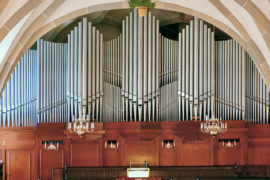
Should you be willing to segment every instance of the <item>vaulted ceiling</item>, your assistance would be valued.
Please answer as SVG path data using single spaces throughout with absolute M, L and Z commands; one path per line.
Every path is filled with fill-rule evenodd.
M 1 94 L 10 76 L 19 60 L 26 51 L 34 44 L 36 40 L 42 37 L 58 41 L 64 41 L 65 35 L 73 25 L 78 17 L 88 14 L 89 18 L 98 26 L 103 26 L 99 29 L 106 29 L 107 26 L 119 28 L 119 23 L 129 11 L 128 0 L 55 0 L 0 0 L 0 90 Z M 158 0 L 156 8 L 153 12 L 161 21 L 161 25 L 165 26 L 169 24 L 174 24 L 187 21 L 192 16 L 196 16 L 203 20 L 208 22 L 225 32 L 241 44 L 248 52 L 256 64 L 268 85 L 270 85 L 270 0 L 199 0 Z M 167 10 L 166 15 L 158 12 L 158 9 Z M 110 10 L 121 9 L 121 13 Z

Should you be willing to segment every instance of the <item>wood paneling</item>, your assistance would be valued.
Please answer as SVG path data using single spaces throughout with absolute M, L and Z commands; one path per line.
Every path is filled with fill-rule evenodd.
M 119 162 L 119 148 L 118 150 L 112 149 L 105 149 L 104 152 L 104 164 L 102 165 L 107 166 L 117 166 L 122 162 Z
M 229 165 L 240 164 L 240 151 L 239 153 L 240 148 L 239 147 L 227 148 L 220 146 L 216 151 L 216 164 L 221 165 Z
M 99 144 L 97 141 L 83 142 L 77 141 L 79 142 L 72 142 L 71 147 L 71 166 L 74 167 L 89 167 L 98 166 L 99 162 L 99 158 L 102 152 L 103 151 L 99 151 Z
M 29 179 L 29 180 L 31 179 L 32 155 L 30 151 L 26 150 L 8 150 L 7 153 L 7 164 L 6 169 L 7 167 L 7 172 L 8 180 Z
M 160 153 L 160 166 L 175 166 L 177 161 L 177 155 L 176 157 L 177 152 L 177 148 L 179 147 L 175 147 L 175 148 L 168 149 L 164 148 L 161 148 Z
M 270 165 L 270 147 L 260 147 L 252 146 L 254 147 L 249 147 L 248 152 L 248 164 L 253 165 Z
M 0 159 L 3 160 L 6 172 L 10 175 L 9 179 L 21 177 L 24 179 L 37 179 L 38 176 L 44 179 L 52 179 L 52 168 L 62 168 L 66 160 L 68 167 L 104 167 L 129 166 L 130 162 L 142 162 L 146 160 L 151 167 L 162 166 L 200 166 L 223 165 L 231 165 L 236 162 L 239 165 L 270 165 L 270 125 L 248 125 L 240 121 L 236 123 L 228 122 L 228 131 L 214 138 L 209 135 L 200 133 L 199 128 L 199 122 L 195 123 L 184 122 L 156 123 L 116 123 L 100 124 L 100 134 L 88 133 L 86 137 L 81 138 L 74 134 L 65 132 L 65 125 L 61 124 L 52 124 L 40 125 L 36 128 L 0 128 Z M 54 151 L 42 150 L 42 146 L 40 142 L 43 140 L 56 140 L 54 139 L 63 140 L 62 150 Z M 218 139 L 240 139 L 240 143 L 238 147 L 234 148 L 224 148 L 218 143 Z M 119 140 L 119 150 L 105 149 L 104 145 L 106 140 L 114 140 Z M 172 149 L 168 149 L 162 148 L 161 144 L 163 139 L 174 139 L 176 143 L 176 147 Z
M 155 145 L 154 141 L 150 141 L 136 141 L 126 142 L 125 147 L 125 164 L 123 164 L 127 166 L 131 163 L 129 162 L 142 162 L 147 161 L 147 163 L 151 166 L 153 166 L 155 163 L 155 156 L 156 152 Z
M 181 159 L 180 164 L 184 166 L 204 166 L 211 165 L 211 152 L 210 145 L 208 142 L 202 141 L 198 141 L 196 142 L 192 142 L 183 144 L 183 148 L 182 155 Z
M 55 180 L 63 180 L 64 174 L 64 169 L 60 168 L 53 168 L 53 175 L 52 179 Z
M 55 168 L 64 168 L 64 151 L 62 150 L 41 150 L 40 153 L 40 163 L 41 161 L 40 168 L 40 176 L 42 180 L 48 180 L 52 179 L 52 169 Z

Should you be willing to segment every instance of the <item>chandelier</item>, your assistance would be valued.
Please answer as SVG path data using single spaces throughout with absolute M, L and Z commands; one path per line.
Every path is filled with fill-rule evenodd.
M 234 143 L 231 143 L 229 140 L 226 144 L 226 146 L 223 141 L 223 147 L 228 148 L 237 147 L 235 146 L 237 145 L 235 140 Z
M 210 133 L 214 138 L 218 133 L 222 133 L 226 132 L 227 128 L 227 123 L 224 123 L 220 120 L 214 117 L 214 116 L 210 119 L 209 120 L 207 115 L 206 117 L 206 121 L 202 122 L 201 123 L 201 132 L 206 133 Z
M 63 143 L 62 139 L 61 141 L 42 141 L 42 144 L 44 144 L 44 149 L 47 150 L 59 150 L 59 144 L 63 144 Z
M 218 139 L 218 142 L 223 144 L 221 145 L 225 148 L 231 148 L 239 146 L 240 142 L 240 140 L 238 139 Z
M 80 114 L 79 118 L 75 118 L 74 114 L 72 117 L 72 122 L 71 122 L 68 124 L 68 128 L 69 130 L 74 132 L 80 136 L 82 136 L 86 133 L 88 132 L 92 132 L 94 129 L 94 121 L 90 119 L 90 115 L 86 115 L 86 111 L 84 107 L 83 112 L 83 114 L 79 113 Z M 90 128 L 89 126 L 90 124 Z

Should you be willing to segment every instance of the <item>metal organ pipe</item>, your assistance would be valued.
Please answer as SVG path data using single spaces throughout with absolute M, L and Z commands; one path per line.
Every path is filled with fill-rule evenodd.
M 171 91 L 174 93 L 171 95 L 173 99 L 177 94 L 179 103 L 173 103 L 173 101 L 170 101 L 174 107 L 176 105 L 179 107 L 172 108 L 167 104 L 165 102 L 165 107 L 168 107 L 168 109 L 179 109 L 180 112 L 177 118 L 173 118 L 173 120 L 179 120 L 204 119 L 211 114 L 214 89 L 212 72 L 213 66 L 213 52 L 211 48 L 213 48 L 213 37 L 214 33 L 200 20 L 198 18 L 194 18 L 182 31 L 179 35 L 178 42 L 176 48 L 171 49 L 175 49 L 179 48 L 179 54 L 173 51 L 172 50 L 173 54 L 177 54 L 177 60 L 175 63 L 173 60 L 172 64 L 178 64 L 178 73 L 175 74 L 179 77 L 174 78 L 179 86 L 174 87 L 173 81 Z M 161 86 L 161 97 L 165 96 L 162 93 L 163 91 Z M 178 88 L 178 93 L 176 93 L 175 88 Z M 166 98 L 170 98 L 169 96 L 165 97 Z M 165 117 L 162 114 L 161 117 Z
M 245 115 L 245 119 L 246 119 L 250 120 L 247 122 L 254 124 L 260 124 L 269 123 L 269 90 L 267 86 L 261 76 L 256 66 L 253 62 L 249 55 L 245 52 L 241 51 L 244 52 L 243 56 L 246 57 L 244 62 L 246 63 L 246 68 L 244 69 L 246 72 L 246 79 L 245 77 L 246 85 L 246 105 L 245 109 L 247 113 Z
M 105 57 L 104 62 L 109 62 L 105 67 L 104 72 L 110 76 L 115 77 L 117 81 L 107 81 L 103 84 L 112 90 L 110 91 L 106 91 L 104 95 L 106 100 L 105 109 L 107 119 L 115 121 L 156 121 L 158 116 L 158 98 L 159 84 L 158 86 L 159 79 L 158 75 L 159 69 L 159 43 L 158 45 L 159 37 L 159 22 L 152 16 L 150 12 L 147 13 L 143 19 L 139 17 L 135 9 L 122 23 L 122 35 L 110 41 L 105 42 L 105 47 L 104 52 L 105 56 L 108 52 L 114 52 L 113 56 Z M 111 97 L 115 97 L 110 102 L 106 99 Z M 112 96 L 108 95 L 112 91 L 116 93 Z M 113 44 L 113 46 L 107 46 L 107 44 Z
M 65 88 L 67 85 L 65 80 L 67 71 L 66 72 L 65 64 L 69 63 L 67 56 L 67 44 L 61 43 L 56 43 L 38 40 L 37 53 L 38 51 L 37 61 L 38 63 L 36 69 L 38 69 L 37 75 L 38 79 L 35 83 L 39 83 L 36 96 L 38 100 L 37 112 L 37 116 L 41 123 L 50 123 L 65 122 L 68 120 L 65 118 L 67 103 L 71 95 L 70 91 L 68 94 L 65 93 L 67 89 Z
M 84 111 L 97 121 L 102 120 L 103 92 L 103 36 L 94 28 L 91 23 L 87 21 L 87 18 L 83 18 L 81 22 L 78 23 L 78 27 L 74 27 L 74 28 L 68 36 L 68 44 L 65 46 L 69 47 L 69 52 L 64 54 L 69 54 L 68 63 L 68 71 L 70 72 L 68 75 L 68 80 L 69 84 L 67 94 L 68 96 L 70 93 L 70 98 L 68 98 L 68 110 L 64 110 L 68 112 L 68 120 L 73 114 L 77 117 L 83 113 L 82 111 Z
M 37 83 L 38 79 L 36 78 L 37 74 L 37 50 L 28 50 L 21 59 L 18 64 L 15 68 L 11 76 L 10 80 L 9 80 L 0 100 L 0 127 L 22 127 L 35 126 L 37 123 L 37 119 L 36 115 L 38 104 L 36 91 Z
M 159 21 L 148 11 L 143 18 L 139 17 L 136 9 L 122 21 L 122 33 L 116 38 L 109 41 L 103 42 L 103 35 L 84 17 L 69 34 L 67 43 L 55 43 L 41 40 L 37 41 L 37 50 L 28 50 L 21 59 L 10 78 L 0 100 L 0 127 L 34 126 L 38 123 L 51 123 L 71 121 L 71 115 L 79 116 L 83 110 L 97 121 L 170 121 L 203 120 L 214 115 L 225 120 L 236 120 L 249 119 L 248 123 L 259 124 L 269 123 L 269 90 L 256 66 L 250 57 L 236 41 L 230 40 L 214 42 L 214 32 L 201 20 L 195 18 L 181 30 L 177 40 L 170 40 L 159 33 Z
M 255 124 L 259 124 L 268 123 L 269 119 L 269 91 L 265 83 L 256 66 L 248 54 L 244 50 L 236 41 L 232 40 L 228 40 L 226 41 L 219 41 L 215 43 L 217 56 L 216 57 L 216 62 L 219 68 L 223 68 L 225 69 L 216 71 L 217 96 L 216 97 L 218 103 L 219 108 L 223 106 L 226 108 L 222 111 L 218 111 L 217 115 L 225 118 L 225 120 L 238 120 L 247 119 L 249 123 Z M 222 91 L 226 95 L 219 95 Z M 221 76 L 225 79 L 220 80 Z

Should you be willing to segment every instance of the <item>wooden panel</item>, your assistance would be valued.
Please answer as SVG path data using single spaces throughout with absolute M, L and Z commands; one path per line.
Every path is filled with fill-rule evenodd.
M 33 129 L 28 128 L 30 129 L 26 130 L 25 128 L 20 129 L 18 128 L 6 128 L 8 129 L 3 128 L 0 132 L 1 142 L 0 146 L 4 147 L 7 149 L 31 149 L 35 147 L 35 140 L 33 132 Z
M 154 164 L 155 164 L 155 154 L 156 152 L 155 147 L 155 143 L 152 141 L 130 141 L 132 142 L 128 142 L 125 146 L 125 164 L 127 167 L 130 163 L 131 162 L 140 162 L 147 161 L 147 162 L 150 166 Z
M 72 167 L 89 167 L 98 166 L 98 162 L 100 154 L 102 151 L 99 152 L 99 145 L 97 141 L 92 141 L 90 142 L 72 142 L 71 147 L 71 161 Z
M 183 144 L 183 151 L 181 159 L 182 159 L 182 163 L 180 160 L 181 165 L 188 166 L 197 166 L 206 165 L 210 165 L 210 154 L 209 143 L 201 143 L 196 142 L 192 143 L 189 143 Z
M 168 149 L 160 147 L 161 148 L 160 159 L 160 166 L 172 166 L 176 165 L 176 147 L 174 148 Z
M 26 150 L 8 150 L 7 153 L 7 170 L 8 180 L 28 179 L 30 180 L 31 178 L 31 152 Z
M 60 168 L 53 168 L 53 175 L 52 180 L 63 180 L 64 173 L 64 169 Z
M 251 165 L 270 165 L 270 147 L 259 147 L 253 146 L 255 147 L 249 147 L 248 150 L 248 164 Z
M 236 162 L 239 165 L 270 165 L 270 125 L 247 125 L 236 126 L 236 123 L 230 124 L 229 129 L 226 133 L 220 135 L 215 139 L 240 139 L 240 143 L 238 148 L 225 149 L 219 146 L 217 141 L 210 136 L 199 132 L 199 124 L 194 123 L 182 127 L 182 122 L 174 123 L 151 123 L 151 125 L 135 123 L 115 123 L 105 124 L 104 134 L 97 140 L 90 141 L 92 134 L 87 134 L 88 138 L 84 137 L 71 140 L 64 132 L 64 127 L 62 124 L 56 131 L 52 130 L 55 125 L 46 125 L 46 128 L 39 127 L 37 128 L 0 128 L 0 160 L 2 159 L 10 178 L 30 179 L 36 179 L 40 176 L 43 179 L 50 179 L 52 175 L 52 167 L 63 167 L 64 162 L 67 161 L 68 166 L 79 167 L 110 166 L 128 166 L 130 162 L 147 161 L 152 166 L 199 166 L 224 165 L 231 165 Z M 39 141 L 36 137 L 40 139 L 50 139 L 59 138 L 64 140 L 64 149 L 60 155 L 59 152 L 41 152 Z M 108 150 L 104 149 L 104 142 L 109 139 L 118 139 L 120 144 L 118 150 Z M 161 144 L 162 139 L 176 139 L 176 149 L 162 149 Z M 197 135 L 192 135 L 188 132 L 187 127 L 192 127 L 197 130 Z M 52 166 L 55 162 L 57 166 Z
M 120 162 L 119 161 L 119 152 L 120 154 L 119 150 L 109 149 L 105 149 L 104 152 L 105 150 L 104 155 L 105 155 L 104 158 L 104 164 L 102 165 L 107 166 L 118 166 Z
M 42 180 L 48 180 L 52 179 L 52 169 L 55 168 L 64 168 L 64 151 L 62 150 L 41 150 L 40 153 L 40 176 Z
M 239 164 L 240 162 L 239 157 L 240 159 L 239 148 L 236 147 L 230 148 L 219 147 L 216 152 L 216 165 L 230 165 Z

